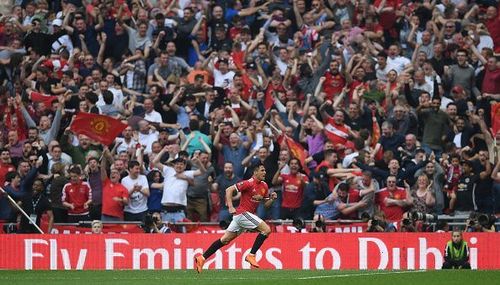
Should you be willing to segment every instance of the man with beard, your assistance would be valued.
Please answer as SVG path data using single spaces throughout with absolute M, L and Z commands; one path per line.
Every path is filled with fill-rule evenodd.
M 215 180 L 215 183 L 212 184 L 212 191 L 218 193 L 221 205 L 219 216 L 219 221 L 226 221 L 230 219 L 232 215 L 229 213 L 227 205 L 225 202 L 225 194 L 226 196 L 225 190 L 230 186 L 235 184 L 241 180 L 241 177 L 235 176 L 233 169 L 233 162 L 225 162 L 224 164 L 223 173 L 218 176 Z M 239 204 L 239 199 L 242 193 L 237 193 L 232 196 L 233 204 L 236 208 Z
M 474 134 L 474 130 L 470 127 L 466 125 L 466 120 L 462 117 L 458 117 L 455 123 L 453 128 L 451 128 L 447 135 L 447 141 L 449 142 L 453 142 L 457 148 L 461 149 L 469 144 L 471 136 Z
M 323 84 L 323 90 L 326 94 L 325 96 L 325 100 L 331 100 L 333 101 L 336 96 L 341 93 L 343 88 L 348 84 L 344 71 L 340 72 L 339 69 L 340 65 L 337 60 L 332 60 L 330 63 L 329 70 L 324 74 L 325 80 Z
M 281 219 L 295 219 L 300 217 L 300 207 L 302 203 L 305 187 L 309 182 L 308 177 L 302 173 L 299 172 L 300 168 L 300 163 L 298 159 L 292 158 L 289 163 L 290 170 L 290 174 L 282 174 L 281 170 L 287 165 L 280 161 L 280 165 L 273 178 L 273 185 L 277 185 L 281 184 L 283 188 L 283 200 L 281 206 Z

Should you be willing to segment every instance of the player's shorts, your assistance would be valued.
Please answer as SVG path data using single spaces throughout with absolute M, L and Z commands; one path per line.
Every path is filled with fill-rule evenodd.
M 243 213 L 236 215 L 234 215 L 232 220 L 230 224 L 227 229 L 227 231 L 231 232 L 240 233 L 244 231 L 245 230 L 252 230 L 256 228 L 259 224 L 263 222 L 264 221 L 257 216 L 249 212 L 243 212 Z

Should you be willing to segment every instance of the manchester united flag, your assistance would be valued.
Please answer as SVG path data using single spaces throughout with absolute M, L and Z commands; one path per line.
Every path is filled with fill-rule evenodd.
M 280 143 L 284 140 L 287 146 L 292 157 L 294 157 L 299 160 L 301 164 L 304 171 L 309 175 L 310 171 L 305 161 L 307 157 L 307 154 L 304 148 L 298 143 L 291 138 L 286 135 L 282 135 L 278 138 L 278 142 Z
M 112 118 L 108 116 L 88 113 L 83 113 L 81 112 L 76 115 L 70 127 L 70 128 L 74 133 L 79 134 L 83 134 L 94 140 L 106 145 L 111 144 L 114 140 L 127 126 L 127 125 L 116 119 Z

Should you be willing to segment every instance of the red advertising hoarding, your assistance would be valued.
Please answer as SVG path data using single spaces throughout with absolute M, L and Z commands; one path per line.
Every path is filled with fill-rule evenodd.
M 220 238 L 220 234 L 138 234 L 116 235 L 109 234 L 95 235 L 0 235 L 0 269 L 53 270 L 75 269 L 86 270 L 141 269 L 193 269 L 193 257 L 208 247 L 214 239 Z M 450 237 L 450 233 L 402 233 L 380 234 L 371 233 L 337 234 L 303 233 L 291 234 L 277 233 L 271 235 L 256 256 L 262 268 L 274 269 L 438 269 L 442 266 L 444 246 Z M 470 247 L 470 261 L 473 268 L 482 269 L 500 269 L 500 235 L 495 233 L 471 233 L 464 236 Z M 207 268 L 228 269 L 245 269 L 250 267 L 243 259 L 248 254 L 256 234 L 244 234 L 215 254 L 206 264 Z

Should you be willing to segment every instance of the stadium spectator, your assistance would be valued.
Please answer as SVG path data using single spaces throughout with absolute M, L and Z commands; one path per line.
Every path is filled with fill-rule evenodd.
M 21 202 L 21 207 L 30 218 L 35 222 L 37 226 L 41 226 L 42 215 L 46 214 L 48 218 L 48 224 L 47 233 L 51 233 L 54 221 L 54 216 L 51 208 L 49 198 L 44 194 L 45 187 L 42 179 L 36 179 L 32 184 L 32 189 Z M 24 215 L 21 219 L 19 230 L 20 233 L 40 233 Z
M 117 169 L 111 169 L 108 177 L 107 171 L 108 161 L 112 158 L 108 148 L 105 148 L 101 159 L 100 172 L 102 187 L 102 214 L 100 220 L 103 221 L 120 221 L 124 220 L 124 206 L 129 203 L 129 191 L 124 185 L 120 183 L 121 178 L 120 173 Z
M 102 221 L 98 220 L 93 220 L 91 223 L 91 230 L 93 234 L 102 234 L 103 226 L 103 225 Z
M 163 194 L 161 202 L 164 207 L 162 207 L 162 220 L 170 222 L 179 222 L 186 218 L 186 209 L 188 201 L 188 197 L 187 193 L 189 184 L 194 185 L 194 178 L 205 174 L 207 170 L 204 165 L 207 161 L 201 162 L 199 153 L 191 160 L 197 166 L 197 170 L 186 170 L 187 162 L 184 158 L 179 157 L 174 160 L 172 160 L 170 165 L 164 165 L 161 161 L 163 154 L 167 151 L 167 147 L 164 147 L 158 155 L 154 158 L 153 164 L 163 173 L 164 179 L 164 183 Z M 190 206 L 195 207 L 200 217 L 207 219 L 207 212 L 208 203 L 206 195 L 201 202 L 200 200 L 199 204 L 191 204 Z M 205 190 L 208 191 L 208 184 Z M 202 216 L 204 210 L 205 216 Z M 204 179 L 208 179 L 207 175 Z
M 126 204 L 124 210 L 124 217 L 125 221 L 142 221 L 148 210 L 147 205 L 147 199 L 150 195 L 149 186 L 147 179 L 144 175 L 140 174 L 141 172 L 141 166 L 139 162 L 135 161 L 129 161 L 128 164 L 128 168 L 129 174 L 121 180 L 121 184 L 127 189 L 129 196 L 129 203 Z
M 77 223 L 81 221 L 87 221 L 90 219 L 89 214 L 89 208 L 92 201 L 92 190 L 87 182 L 82 181 L 82 172 L 81 168 L 77 165 L 73 165 L 69 170 L 70 182 L 65 185 L 62 190 L 62 195 L 61 199 L 63 204 L 68 210 L 68 216 L 67 220 L 71 223 Z
M 289 161 L 290 173 L 288 174 L 282 174 L 281 172 L 286 165 L 286 164 L 281 161 L 278 170 L 275 174 L 272 181 L 275 186 L 281 184 L 283 188 L 282 193 L 283 200 L 282 200 L 280 213 L 281 219 L 295 219 L 300 217 L 300 207 L 302 204 L 305 186 L 309 183 L 308 177 L 304 174 L 299 172 L 300 168 L 300 161 L 294 158 Z
M 376 204 L 379 210 L 384 213 L 387 221 L 398 221 L 402 220 L 403 215 L 409 207 L 413 205 L 413 200 L 409 192 L 409 185 L 405 184 L 406 188 L 396 187 L 396 177 L 392 175 L 387 177 L 386 183 L 387 187 L 382 189 L 376 193 Z

